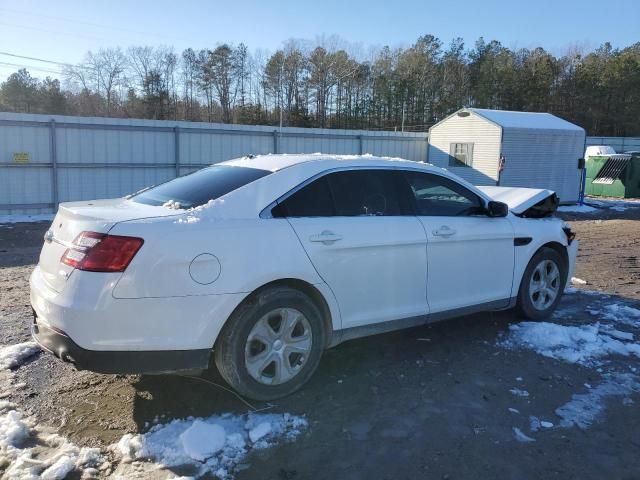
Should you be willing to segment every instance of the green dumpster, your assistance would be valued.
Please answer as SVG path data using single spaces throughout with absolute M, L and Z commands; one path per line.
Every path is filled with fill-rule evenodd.
M 590 156 L 586 162 L 586 185 L 585 191 L 586 195 L 602 196 L 624 198 L 640 198 L 640 152 L 632 154 L 621 154 L 598 156 Z

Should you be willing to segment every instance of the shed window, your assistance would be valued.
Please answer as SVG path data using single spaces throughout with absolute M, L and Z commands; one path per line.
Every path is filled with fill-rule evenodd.
M 450 148 L 449 167 L 471 167 L 473 162 L 473 143 L 450 143 Z

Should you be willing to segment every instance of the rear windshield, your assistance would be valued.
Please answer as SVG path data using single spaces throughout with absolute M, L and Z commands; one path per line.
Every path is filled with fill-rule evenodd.
M 246 167 L 216 165 L 170 181 L 151 188 L 133 196 L 132 200 L 139 203 L 157 206 L 170 202 L 174 208 L 186 209 L 206 204 L 210 200 L 214 200 L 230 192 L 250 183 L 271 173 L 270 171 Z

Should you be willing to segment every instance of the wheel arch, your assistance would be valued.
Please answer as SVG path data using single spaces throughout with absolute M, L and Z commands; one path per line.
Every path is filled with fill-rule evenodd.
M 517 297 L 522 285 L 523 275 L 534 256 L 544 248 L 549 248 L 557 252 L 561 257 L 563 261 L 563 267 L 565 268 L 565 272 L 568 276 L 569 270 L 569 258 L 566 246 L 557 241 L 549 241 L 540 245 L 528 255 L 528 257 L 522 268 L 522 273 L 519 278 L 517 288 L 514 292 Z M 565 278 L 565 285 L 569 282 L 570 278 Z
M 331 308 L 324 294 L 314 285 L 306 281 L 296 278 L 281 278 L 264 284 L 258 287 L 244 297 L 225 321 L 220 330 L 221 333 L 225 326 L 230 320 L 238 309 L 242 307 L 245 303 L 254 299 L 262 292 L 268 289 L 276 287 L 288 287 L 300 291 L 310 297 L 321 313 L 326 332 L 325 349 L 331 345 L 335 330 L 333 322 L 335 316 L 332 312 Z
M 543 248 L 549 248 L 555 250 L 561 257 L 563 261 L 564 266 L 568 274 L 569 266 L 569 258 L 566 246 L 556 241 L 552 241 L 544 244 L 539 247 L 534 253 L 531 258 L 539 251 Z M 567 281 L 570 279 L 566 279 Z

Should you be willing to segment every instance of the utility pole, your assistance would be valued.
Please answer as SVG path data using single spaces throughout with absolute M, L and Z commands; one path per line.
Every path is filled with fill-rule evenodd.
M 283 60 L 281 64 L 280 75 L 280 90 L 279 88 L 280 104 L 279 129 L 281 134 L 283 123 L 283 98 L 282 94 L 283 86 L 284 64 L 284 57 Z

